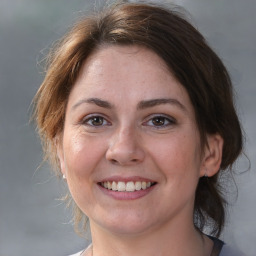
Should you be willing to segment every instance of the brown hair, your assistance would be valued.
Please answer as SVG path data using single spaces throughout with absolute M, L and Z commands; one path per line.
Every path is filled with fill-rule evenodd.
M 196 119 L 203 147 L 206 143 L 206 134 L 219 134 L 224 140 L 223 153 L 220 171 L 230 168 L 242 150 L 242 133 L 238 118 L 234 108 L 232 90 L 232 86 L 229 75 L 221 60 L 210 48 L 201 34 L 176 11 L 154 5 L 139 3 L 119 3 L 96 15 L 84 18 L 74 26 L 72 30 L 59 42 L 49 56 L 49 66 L 44 80 L 35 97 L 35 118 L 44 147 L 46 158 L 51 158 L 58 168 L 58 161 L 56 154 L 55 137 L 63 132 L 66 105 L 70 92 L 79 73 L 83 62 L 101 45 L 138 45 L 146 47 L 159 55 L 165 62 L 177 79 L 184 87 L 188 93 L 195 111 Z M 195 226 L 201 230 L 210 223 L 211 233 L 219 236 L 225 221 L 224 199 L 221 194 L 218 178 L 219 173 L 209 178 L 204 177 L 199 180 L 195 198 L 194 215 Z M 82 217 L 76 213 L 77 219 Z

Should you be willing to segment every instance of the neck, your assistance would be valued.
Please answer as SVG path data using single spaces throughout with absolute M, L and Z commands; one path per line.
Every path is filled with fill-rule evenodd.
M 174 224 L 172 223 L 167 223 L 161 228 L 148 230 L 138 234 L 117 234 L 106 230 L 91 221 L 91 229 L 93 248 L 93 256 L 131 256 L 129 255 L 138 256 L 144 255 L 151 256 L 156 256 L 154 255 L 163 256 L 201 256 L 210 255 L 212 244 L 207 238 L 195 229 L 193 222 L 189 224 L 184 222 Z

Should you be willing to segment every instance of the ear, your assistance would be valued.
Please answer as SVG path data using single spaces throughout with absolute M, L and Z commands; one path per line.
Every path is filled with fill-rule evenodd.
M 61 169 L 62 174 L 66 176 L 65 164 L 64 157 L 63 147 L 62 140 L 61 136 L 59 136 L 55 138 L 55 144 L 57 152 L 57 156 L 59 161 L 60 167 L 60 171 Z
M 222 137 L 218 134 L 215 134 L 211 135 L 207 135 L 207 144 L 205 148 L 200 172 L 200 176 L 206 176 L 210 177 L 216 174 L 219 170 L 221 164 L 222 158 L 223 145 L 224 141 Z

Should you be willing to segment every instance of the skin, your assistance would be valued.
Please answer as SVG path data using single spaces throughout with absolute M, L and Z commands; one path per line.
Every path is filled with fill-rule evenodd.
M 94 256 L 106 255 L 161 255 L 165 256 L 210 255 L 212 243 L 207 237 L 201 234 L 193 227 L 193 209 L 196 186 L 200 177 L 206 174 L 211 177 L 218 171 L 221 159 L 223 140 L 219 135 L 207 136 L 209 147 L 202 150 L 200 143 L 200 137 L 196 123 L 193 106 L 185 89 L 168 70 L 167 66 L 153 51 L 137 46 L 109 46 L 100 48 L 87 59 L 82 68 L 79 76 L 69 96 L 66 112 L 64 130 L 58 142 L 58 154 L 63 174 L 65 174 L 70 191 L 77 205 L 90 218 Z M 157 182 L 144 196 L 131 200 L 119 200 L 103 192 L 99 185 L 100 181 L 107 180 L 114 176 L 124 180 L 134 176 Z M 83 255 L 91 255 L 93 250 L 89 250 Z

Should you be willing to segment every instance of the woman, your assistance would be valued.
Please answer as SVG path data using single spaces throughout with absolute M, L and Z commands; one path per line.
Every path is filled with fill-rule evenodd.
M 175 11 L 158 6 L 141 3 L 122 3 L 111 7 L 99 14 L 82 19 L 64 38 L 51 53 L 46 77 L 35 98 L 35 116 L 46 154 L 57 168 L 57 173 L 63 175 L 67 182 L 71 196 L 75 203 L 75 216 L 77 224 L 85 215 L 89 219 L 92 238 L 92 245 L 86 250 L 75 255 L 111 256 L 116 255 L 149 255 L 178 256 L 238 255 L 216 238 L 220 235 L 225 219 L 225 202 L 219 190 L 220 186 L 218 178 L 219 174 L 230 168 L 242 150 L 242 137 L 240 125 L 233 105 L 231 80 L 221 61 L 209 47 L 200 33 Z M 203 233 L 206 227 L 212 236 Z

